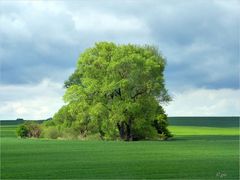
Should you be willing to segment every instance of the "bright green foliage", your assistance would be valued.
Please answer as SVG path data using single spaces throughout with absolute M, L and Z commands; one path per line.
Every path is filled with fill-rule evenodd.
M 87 49 L 80 57 L 75 71 L 65 83 L 67 90 L 63 98 L 67 104 L 60 109 L 53 119 L 54 123 L 60 128 L 72 128 L 82 136 L 84 137 L 90 134 L 98 133 L 101 138 L 106 139 L 115 139 L 119 138 L 125 140 L 132 140 L 164 137 L 163 140 L 171 136 L 167 128 L 167 117 L 163 109 L 160 104 L 170 102 L 170 98 L 165 88 L 163 72 L 166 64 L 164 59 L 155 47 L 150 46 L 126 45 L 115 45 L 114 43 L 103 42 L 96 43 L 95 47 Z

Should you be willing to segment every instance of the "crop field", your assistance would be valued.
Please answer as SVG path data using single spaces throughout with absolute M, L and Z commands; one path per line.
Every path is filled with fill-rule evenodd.
M 90 179 L 174 179 L 239 179 L 239 118 L 230 118 L 230 120 L 214 117 L 216 118 L 203 118 L 200 124 L 201 118 L 183 119 L 181 125 L 181 118 L 170 119 L 170 130 L 175 135 L 172 140 L 164 141 L 138 141 L 134 142 L 112 141 L 90 141 L 68 140 L 28 139 L 20 139 L 16 137 L 15 132 L 17 125 L 11 124 L 2 124 L 0 130 L 1 134 L 1 179 L 80 179 L 78 178 Z

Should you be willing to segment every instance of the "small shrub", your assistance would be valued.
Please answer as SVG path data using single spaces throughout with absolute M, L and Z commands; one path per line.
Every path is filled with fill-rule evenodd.
M 32 122 L 30 123 L 27 124 L 28 131 L 29 129 L 28 136 L 28 137 L 32 137 L 39 138 L 41 134 L 41 128 L 40 124 L 34 123 L 36 122 Z
M 48 127 L 44 129 L 43 132 L 43 137 L 51 139 L 58 139 L 56 138 L 60 137 L 60 133 L 56 127 Z
M 41 133 L 41 129 L 40 125 L 35 122 L 27 122 L 23 124 L 18 127 L 17 131 L 17 135 L 22 138 L 31 137 L 39 138 Z
M 79 133 L 74 130 L 75 129 L 69 128 L 65 128 L 63 129 L 62 130 L 62 137 L 65 139 L 76 139 Z
M 158 119 L 154 121 L 154 125 L 157 131 L 160 136 L 160 139 L 165 140 L 171 137 L 173 137 L 173 136 L 169 130 L 167 128 L 168 125 L 167 118 L 158 118 Z
M 26 125 L 27 124 L 24 124 L 20 125 L 17 129 L 17 136 L 22 137 L 20 138 L 24 138 L 28 137 L 29 130 L 28 129 Z

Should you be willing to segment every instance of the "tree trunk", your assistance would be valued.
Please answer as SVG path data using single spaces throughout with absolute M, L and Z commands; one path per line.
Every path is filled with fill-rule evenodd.
M 130 117 L 127 124 L 127 141 L 132 141 L 132 136 L 133 138 L 132 133 L 132 120 Z
M 120 122 L 122 123 L 117 123 L 118 128 L 120 137 L 121 139 L 125 139 L 125 131 L 124 122 Z

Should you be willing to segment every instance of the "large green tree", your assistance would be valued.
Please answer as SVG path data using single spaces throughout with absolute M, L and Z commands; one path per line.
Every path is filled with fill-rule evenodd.
M 99 136 L 104 139 L 115 139 L 119 138 L 125 140 L 132 140 L 161 137 L 162 138 L 169 138 L 171 135 L 167 128 L 167 117 L 161 105 L 170 101 L 170 97 L 167 92 L 164 81 L 164 69 L 166 64 L 165 60 L 156 48 L 152 46 L 142 46 L 129 44 L 127 45 L 117 45 L 113 43 L 105 42 L 95 43 L 95 46 L 86 50 L 80 55 L 75 72 L 69 78 L 65 83 L 66 91 L 64 98 L 66 105 L 61 108 L 55 115 L 53 120 L 58 126 L 72 128 L 84 136 L 93 133 L 99 133 Z

